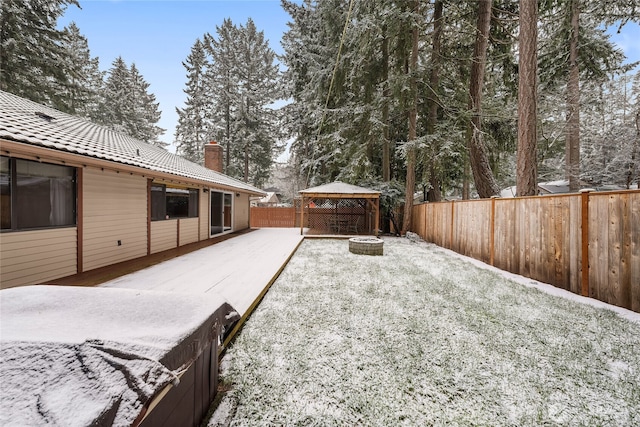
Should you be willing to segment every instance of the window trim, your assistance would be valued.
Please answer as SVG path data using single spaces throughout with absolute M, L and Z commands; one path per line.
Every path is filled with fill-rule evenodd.
M 78 196 L 80 192 L 78 188 L 78 167 L 43 161 L 39 161 L 18 157 L 0 156 L 9 160 L 9 172 L 10 210 L 10 227 L 0 229 L 0 233 L 7 233 L 46 230 L 70 228 L 74 228 L 78 227 Z M 18 185 L 17 161 L 29 162 L 32 163 L 58 167 L 68 169 L 72 171 L 71 180 L 72 186 L 71 190 L 72 192 L 71 199 L 73 202 L 72 210 L 73 224 L 53 225 L 18 228 L 18 205 L 17 201 L 18 193 L 17 191 Z
M 150 208 L 149 216 L 152 223 L 153 222 L 171 220 L 199 218 L 200 193 L 200 189 L 193 187 L 185 187 L 170 185 L 152 181 L 149 188 Z M 185 194 L 188 201 L 187 210 L 187 216 L 171 216 L 167 213 L 168 199 L 170 193 L 176 194 L 176 192 L 168 191 L 166 189 L 184 190 L 189 192 Z M 162 188 L 162 196 L 164 200 L 162 215 L 154 215 L 154 209 L 153 192 L 159 190 L 154 190 L 154 188 Z M 195 195 L 195 207 L 191 207 L 192 196 Z

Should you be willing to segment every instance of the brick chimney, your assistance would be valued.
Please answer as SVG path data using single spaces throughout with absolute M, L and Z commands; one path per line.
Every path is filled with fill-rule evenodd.
M 210 143 L 205 145 L 204 156 L 204 163 L 205 167 L 218 172 L 223 173 L 223 150 L 222 146 L 215 141 L 211 141 Z

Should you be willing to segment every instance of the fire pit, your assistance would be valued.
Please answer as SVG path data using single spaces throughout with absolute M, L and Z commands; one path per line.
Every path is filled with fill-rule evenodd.
M 349 239 L 349 251 L 354 254 L 373 255 L 383 255 L 383 240 L 375 237 L 355 237 Z

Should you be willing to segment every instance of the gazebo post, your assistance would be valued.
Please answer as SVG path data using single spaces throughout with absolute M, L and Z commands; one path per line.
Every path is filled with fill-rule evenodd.
M 379 198 L 376 198 L 375 207 L 375 234 L 376 238 L 378 236 L 379 224 Z
M 300 225 L 300 235 L 303 235 L 304 219 L 304 209 L 305 199 L 304 195 L 302 195 L 301 200 L 301 206 Z

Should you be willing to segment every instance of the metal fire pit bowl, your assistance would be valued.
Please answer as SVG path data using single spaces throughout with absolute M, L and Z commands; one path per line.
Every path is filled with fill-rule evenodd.
M 354 237 L 349 239 L 349 251 L 354 254 L 371 255 L 383 255 L 383 240 L 375 237 Z

